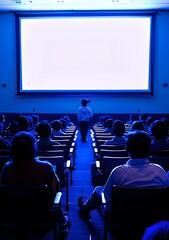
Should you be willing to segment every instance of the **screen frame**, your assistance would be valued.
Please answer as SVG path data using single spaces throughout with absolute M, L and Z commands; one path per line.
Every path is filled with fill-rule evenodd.
M 77 11 L 71 10 L 73 11 L 66 11 L 44 12 L 22 12 L 16 13 L 16 41 L 17 63 L 17 95 L 57 95 L 59 96 L 64 94 L 65 96 L 69 95 L 76 96 L 85 94 L 92 95 L 105 96 L 109 96 L 119 94 L 126 94 L 124 95 L 133 94 L 153 94 L 154 78 L 154 64 L 155 46 L 154 42 L 155 30 L 155 19 L 156 11 L 130 11 L 126 10 L 122 11 L 106 10 L 75 10 Z M 31 18 L 46 17 L 50 18 L 57 17 L 97 17 L 112 17 L 110 16 L 135 17 L 150 17 L 151 26 L 150 31 L 150 41 L 149 64 L 149 90 L 116 90 L 112 89 L 102 90 L 44 90 L 22 90 L 22 65 L 21 60 L 22 62 L 21 49 L 21 35 L 20 22 L 22 18 Z

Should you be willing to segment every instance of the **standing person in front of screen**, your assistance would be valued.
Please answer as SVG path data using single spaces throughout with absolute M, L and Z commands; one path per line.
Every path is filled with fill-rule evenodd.
M 78 110 L 78 114 L 77 116 L 80 127 L 80 131 L 82 142 L 87 142 L 87 137 L 86 139 L 88 132 L 89 124 L 89 120 L 93 117 L 93 113 L 90 107 L 87 106 L 87 105 L 90 101 L 91 100 L 83 99 L 82 98 L 81 104 L 81 108 L 80 106 Z

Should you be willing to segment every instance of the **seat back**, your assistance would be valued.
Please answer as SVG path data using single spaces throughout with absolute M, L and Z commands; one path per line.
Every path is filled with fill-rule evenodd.
M 165 150 L 155 150 L 151 151 L 151 156 L 156 156 L 169 157 L 169 150 L 167 149 Z
M 112 227 L 114 226 L 119 227 L 119 230 L 123 228 L 127 229 L 128 232 L 135 234 L 143 233 L 146 227 L 155 223 L 162 220 L 169 220 L 169 209 L 168 205 L 169 201 L 169 187 L 158 187 L 148 188 L 132 187 L 114 186 L 112 192 L 111 216 L 111 221 Z M 139 237 L 135 239 L 140 239 Z
M 101 164 L 102 180 L 102 182 L 103 186 L 106 182 L 112 170 L 116 167 L 120 165 L 122 165 L 126 163 L 129 158 L 128 156 L 126 157 L 117 157 L 103 156 Z
M 103 156 L 119 157 L 128 157 L 129 159 L 129 155 L 127 151 L 125 150 L 127 149 L 112 149 L 114 150 L 110 149 L 100 149 L 98 153 L 101 159 L 103 158 Z
M 24 187 L 15 187 L 0 185 L 0 229 L 8 230 L 21 231 L 28 231 L 34 229 L 39 228 L 43 231 L 43 227 L 49 227 L 53 221 L 51 213 L 51 200 L 49 188 L 46 186 Z
M 47 161 L 51 163 L 52 165 L 56 167 L 56 173 L 60 180 L 61 187 L 64 187 L 67 183 L 65 177 L 65 170 L 66 172 L 64 157 L 62 156 L 53 156 L 47 155 L 45 156 L 40 156 L 37 158 L 41 161 Z
M 149 159 L 150 162 L 153 163 L 158 164 L 163 167 L 163 168 L 166 172 L 169 171 L 169 156 L 150 156 Z

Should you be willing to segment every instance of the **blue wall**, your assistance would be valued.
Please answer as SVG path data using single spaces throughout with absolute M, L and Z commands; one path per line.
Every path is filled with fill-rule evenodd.
M 0 13 L 0 112 L 7 113 L 13 113 L 17 112 L 28 113 L 32 113 L 34 108 L 35 113 L 76 113 L 81 101 L 82 96 L 63 96 L 65 97 L 57 96 L 17 96 L 17 79 L 16 56 L 16 38 L 15 17 L 15 13 Z M 169 83 L 169 11 L 159 11 L 156 17 L 155 30 L 155 60 L 154 79 L 154 95 L 113 95 L 110 97 L 89 96 L 91 100 L 90 106 L 93 110 L 94 113 L 129 113 L 133 112 L 135 113 L 139 112 L 150 113 L 169 113 L 169 87 L 163 87 L 163 83 Z M 3 83 L 7 84 L 7 87 L 2 87 Z

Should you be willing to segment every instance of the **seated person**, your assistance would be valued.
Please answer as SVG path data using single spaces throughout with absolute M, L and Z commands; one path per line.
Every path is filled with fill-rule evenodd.
M 55 136 L 61 136 L 66 134 L 62 131 L 62 122 L 59 120 L 55 120 L 51 122 L 51 127 L 52 129 L 51 134 L 51 138 L 53 138 Z
M 168 132 L 168 128 L 166 122 L 165 122 L 161 120 L 155 120 L 150 126 L 150 128 L 151 134 L 153 138 L 151 143 L 152 149 L 152 151 L 169 150 L 169 143 Z
M 29 131 L 29 121 L 27 117 L 28 116 L 22 115 L 18 117 L 18 132 L 21 131 Z
M 147 115 L 143 113 L 139 115 L 139 120 L 142 124 L 143 126 L 145 131 L 146 131 L 148 126 L 147 125 L 146 120 L 147 122 Z
M 102 127 L 103 127 L 104 120 L 104 116 L 102 114 L 99 118 L 99 121 L 93 126 Z
M 137 120 L 138 121 L 134 121 L 131 126 L 131 131 L 140 130 L 145 130 L 141 122 Z
M 105 129 L 105 124 L 107 119 L 111 119 L 112 117 L 109 115 L 105 115 L 103 119 L 103 126 Z
M 150 127 L 151 125 L 155 120 L 154 117 L 150 116 L 148 117 L 147 118 L 146 123 L 147 125 L 147 129 L 146 130 L 149 135 L 150 137 L 151 135 Z
M 130 116 L 130 120 L 125 123 L 127 124 L 131 124 L 135 121 L 137 120 L 137 115 L 135 114 L 131 114 Z
M 63 120 L 64 118 L 67 122 L 67 126 L 69 126 L 67 127 L 74 126 L 74 123 L 70 121 L 70 120 L 69 116 L 65 115 L 67 116 L 63 116 Z
M 68 126 L 67 127 L 67 122 L 63 117 L 58 120 L 62 123 L 62 131 L 65 132 L 67 130 Z
M 104 132 L 105 133 L 112 133 L 112 129 L 114 120 L 111 118 L 109 119 L 107 119 L 105 123 Z
M 98 208 L 102 205 L 101 196 L 102 192 L 104 192 L 106 202 L 111 202 L 111 197 L 112 189 L 114 185 L 120 186 L 143 187 L 156 187 L 169 186 L 169 178 L 167 174 L 164 169 L 160 166 L 149 162 L 149 157 L 151 149 L 151 141 L 149 135 L 144 131 L 139 130 L 130 132 L 127 138 L 126 145 L 126 149 L 130 157 L 126 164 L 118 166 L 113 169 L 105 185 L 106 186 L 97 186 L 94 190 L 89 198 L 87 199 L 83 196 L 79 197 L 78 204 L 82 214 L 89 219 L 90 217 L 90 211 Z M 107 205 L 107 210 L 110 211 L 110 207 L 111 206 Z
M 52 166 L 49 162 L 45 161 L 40 161 L 36 159 L 37 143 L 35 137 L 30 133 L 23 131 L 19 131 L 14 137 L 12 142 L 11 151 L 10 149 L 11 160 L 6 163 L 3 168 L 0 177 L 0 184 L 11 186 L 31 186 L 46 185 L 49 187 L 51 194 L 51 200 L 53 201 L 56 193 L 60 190 L 60 181 L 54 171 Z M 62 233 L 68 233 L 67 224 L 66 220 L 61 209 L 60 210 L 60 228 L 62 231 Z
M 124 136 L 125 131 L 125 127 L 124 123 L 120 120 L 115 120 L 112 127 L 112 134 L 115 136 L 110 140 L 105 141 L 104 145 L 125 145 L 126 139 Z
M 56 141 L 52 140 L 51 140 L 50 136 L 51 138 L 51 128 L 50 124 L 46 121 L 41 121 L 41 122 L 37 124 L 36 129 L 36 131 L 39 137 L 40 137 L 37 141 L 38 150 L 48 150 L 52 148 L 52 146 L 56 145 L 60 145 L 60 143 Z
M 35 114 L 32 114 L 31 116 L 33 120 L 33 125 L 35 126 L 38 122 L 39 124 L 39 115 Z
M 168 137 L 169 135 L 169 118 L 165 117 L 161 118 L 161 120 L 165 122 L 166 122 L 166 123 L 168 127 Z

